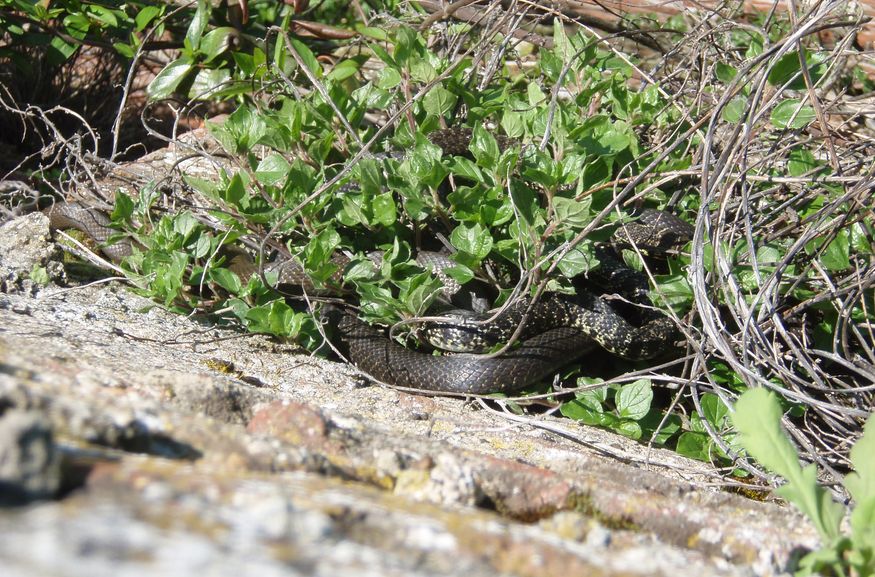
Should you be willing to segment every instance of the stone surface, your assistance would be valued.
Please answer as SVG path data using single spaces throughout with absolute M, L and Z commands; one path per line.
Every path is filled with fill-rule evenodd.
M 60 470 L 51 429 L 47 421 L 38 413 L 7 410 L 0 418 L 0 504 L 7 505 L 23 504 L 31 500 L 53 498 L 60 488 Z
M 0 292 L 13 292 L 30 291 L 34 289 L 34 283 L 29 277 L 35 267 L 49 267 L 51 273 L 57 276 L 63 275 L 63 268 L 57 260 L 50 259 L 57 256 L 57 247 L 47 242 L 50 236 L 48 219 L 40 213 L 33 213 L 0 225 L 0 252 L 3 256 L 0 260 Z
M 27 279 L 34 265 L 50 267 L 57 252 L 45 239 L 42 216 L 31 215 L 0 227 L 0 267 L 17 278 L 0 293 L 0 414 L 36 414 L 54 434 L 53 448 L 61 457 L 60 498 L 0 511 L 0 562 L 4 576 L 69 575 L 161 576 L 170 574 L 251 575 L 671 575 L 679 572 L 712 575 L 771 575 L 781 570 L 795 547 L 816 545 L 814 530 L 794 512 L 774 504 L 753 502 L 713 488 L 716 477 L 707 466 L 658 449 L 651 450 L 616 435 L 545 415 L 520 422 L 487 405 L 451 398 L 417 396 L 369 384 L 348 367 L 302 353 L 291 345 L 215 325 L 211 319 L 173 315 L 114 282 L 83 286 L 40 285 Z M 21 253 L 25 233 L 34 245 Z

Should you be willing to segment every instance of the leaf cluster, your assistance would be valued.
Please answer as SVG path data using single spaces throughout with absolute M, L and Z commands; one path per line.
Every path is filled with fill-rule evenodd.
M 875 461 L 871 458 L 875 451 L 875 418 L 870 417 L 864 429 L 864 433 L 851 450 L 850 457 L 854 470 L 844 478 L 843 485 L 855 502 L 849 518 L 850 534 L 842 533 L 841 525 L 845 509 L 833 500 L 830 492 L 818 483 L 816 466 L 812 464 L 802 467 L 796 450 L 781 427 L 782 410 L 776 396 L 768 390 L 760 388 L 747 390 L 736 402 L 732 420 L 740 435 L 739 443 L 765 467 L 783 477 L 787 482 L 775 492 L 793 504 L 808 517 L 817 530 L 823 543 L 823 548 L 808 554 L 800 560 L 798 575 L 824 574 L 866 576 L 875 575 Z
M 658 446 L 662 446 L 681 429 L 681 419 L 675 415 L 664 416 L 663 411 L 653 405 L 654 395 L 652 384 L 649 379 L 640 379 L 624 385 L 606 385 L 598 386 L 603 380 L 584 377 L 580 377 L 577 384 L 587 388 L 575 394 L 575 399 L 561 404 L 560 411 L 563 416 L 579 421 L 587 425 L 598 426 L 610 429 L 635 440 L 648 440 Z

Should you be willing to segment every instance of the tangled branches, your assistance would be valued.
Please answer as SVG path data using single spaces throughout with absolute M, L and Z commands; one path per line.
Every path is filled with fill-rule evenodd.
M 700 150 L 699 205 L 689 273 L 695 299 L 695 325 L 702 329 L 690 342 L 696 356 L 689 368 L 691 378 L 729 396 L 733 393 L 711 375 L 716 359 L 725 364 L 746 386 L 769 386 L 790 402 L 806 407 L 802 417 L 785 423 L 809 458 L 828 470 L 847 465 L 847 453 L 873 407 L 875 387 L 875 333 L 873 329 L 875 266 L 872 249 L 873 165 L 874 139 L 864 113 L 874 103 L 871 95 L 856 96 L 850 77 L 863 55 L 853 48 L 858 21 L 841 2 L 824 2 L 809 13 L 799 15 L 777 36 L 777 22 L 767 20 L 756 26 L 721 17 L 719 11 L 695 21 L 685 40 L 659 66 L 663 87 L 708 115 Z M 761 52 L 753 57 L 735 50 L 738 36 L 762 39 Z M 839 38 L 829 51 L 818 45 L 814 33 L 833 29 Z

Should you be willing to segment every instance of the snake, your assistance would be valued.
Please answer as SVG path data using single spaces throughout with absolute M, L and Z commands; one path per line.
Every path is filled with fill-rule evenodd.
M 676 336 L 676 328 L 669 318 L 658 312 L 647 313 L 638 327 L 633 325 L 602 298 L 585 288 L 577 288 L 576 296 L 547 292 L 538 300 L 520 299 L 497 314 L 484 313 L 427 325 L 422 334 L 439 348 L 464 353 L 438 355 L 404 346 L 386 335 L 384 330 L 360 319 L 352 307 L 326 303 L 317 316 L 326 327 L 335 348 L 358 369 L 375 380 L 394 386 L 425 391 L 467 394 L 507 393 L 518 391 L 542 380 L 599 346 L 617 356 L 635 360 L 649 359 L 663 354 Z M 51 229 L 77 229 L 94 240 L 109 259 L 117 262 L 132 254 L 131 242 L 107 243 L 117 232 L 104 212 L 78 202 L 57 202 L 42 212 L 49 218 Z M 662 250 L 678 246 L 691 236 L 691 225 L 672 214 L 654 209 L 643 210 L 637 220 L 622 227 L 622 235 L 614 234 L 617 247 L 629 244 Z M 646 307 L 647 278 L 601 252 L 603 281 L 631 300 Z M 433 140 L 445 151 L 456 153 L 470 138 L 470 131 L 456 131 L 438 134 Z M 302 284 L 309 282 L 305 271 L 298 264 L 287 261 L 277 265 L 285 275 Z M 524 318 L 524 323 L 516 336 L 520 342 L 498 355 L 471 354 L 497 345 L 510 339 Z M 248 276 L 255 267 L 244 260 L 240 270 Z

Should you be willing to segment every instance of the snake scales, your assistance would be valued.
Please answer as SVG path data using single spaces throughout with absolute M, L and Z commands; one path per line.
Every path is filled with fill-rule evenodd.
M 549 375 L 599 345 L 612 353 L 631 359 L 653 358 L 665 350 L 675 334 L 672 323 L 659 313 L 646 315 L 639 327 L 631 324 L 605 301 L 582 287 L 576 297 L 547 293 L 535 303 L 523 299 L 505 310 L 484 327 L 479 317 L 433 327 L 432 331 L 449 331 L 453 336 L 445 339 L 458 340 L 465 332 L 487 342 L 479 348 L 507 340 L 525 314 L 526 321 L 519 336 L 521 344 L 495 357 L 468 355 L 435 355 L 406 348 L 385 335 L 384 331 L 361 321 L 351 309 L 334 305 L 323 306 L 321 317 L 333 335 L 332 340 L 342 353 L 361 370 L 377 380 L 393 385 L 425 390 L 467 393 L 507 392 L 518 390 Z M 58 203 L 44 211 L 54 229 L 75 228 L 92 237 L 111 260 L 118 261 L 131 253 L 130 243 L 105 244 L 115 231 L 109 227 L 109 219 L 101 212 L 77 203 Z M 625 227 L 627 240 L 654 250 L 676 246 L 689 235 L 689 225 L 671 214 L 648 209 L 640 215 L 639 221 Z M 647 279 L 624 266 L 606 265 L 609 285 L 628 285 L 622 292 L 641 302 Z M 458 130 L 437 135 L 436 142 L 445 152 L 460 153 L 471 133 Z M 306 275 L 292 267 L 290 276 L 304 279 Z

